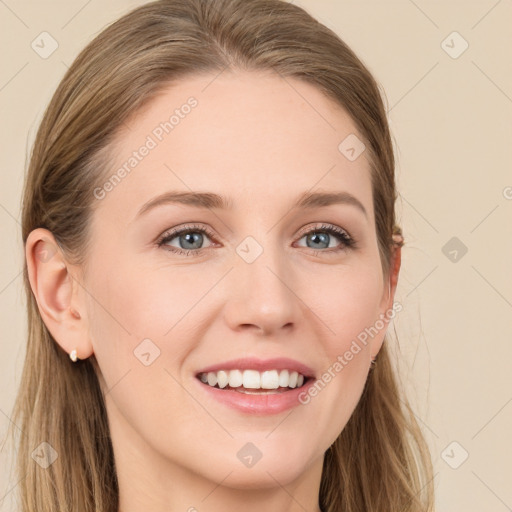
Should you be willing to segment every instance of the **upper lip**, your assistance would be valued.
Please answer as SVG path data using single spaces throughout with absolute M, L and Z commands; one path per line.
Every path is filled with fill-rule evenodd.
M 262 372 L 268 370 L 284 370 L 284 369 L 296 371 L 306 377 L 315 377 L 314 372 L 310 367 L 305 364 L 289 358 L 283 357 L 267 359 L 264 360 L 252 357 L 246 357 L 231 360 L 211 365 L 200 370 L 196 375 L 197 376 L 202 373 L 215 372 L 222 370 L 229 370 L 236 369 L 243 370 L 250 369 Z

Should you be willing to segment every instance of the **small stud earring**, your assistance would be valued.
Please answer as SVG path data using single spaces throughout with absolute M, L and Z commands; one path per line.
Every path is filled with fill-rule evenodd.
M 370 364 L 370 370 L 373 370 L 376 364 L 376 358 L 372 358 Z
M 70 359 L 74 362 L 76 362 L 78 360 L 77 355 L 77 350 L 75 349 L 73 349 L 69 355 Z

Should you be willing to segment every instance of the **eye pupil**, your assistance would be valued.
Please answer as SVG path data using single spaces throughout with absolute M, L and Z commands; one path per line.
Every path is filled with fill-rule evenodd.
M 310 240 L 314 242 L 312 243 L 326 243 L 326 247 L 328 247 L 329 243 L 329 235 L 325 233 L 314 233 L 308 236 L 309 241 Z
M 196 244 L 192 247 L 181 247 L 184 249 L 196 249 L 201 247 L 202 243 L 203 235 L 197 232 L 192 232 L 194 233 L 187 233 L 183 235 L 181 235 L 180 239 L 185 239 L 187 243 Z

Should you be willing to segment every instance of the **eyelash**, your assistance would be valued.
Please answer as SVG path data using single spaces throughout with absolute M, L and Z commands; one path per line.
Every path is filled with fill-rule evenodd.
M 313 251 L 315 255 L 328 253 L 329 254 L 337 253 L 343 250 L 356 249 L 357 247 L 356 240 L 352 237 L 344 230 L 333 225 L 327 224 L 323 224 L 322 226 L 313 228 L 300 234 L 299 240 L 311 233 L 317 233 L 321 232 L 336 236 L 341 242 L 341 246 L 333 248 L 319 249 L 307 248 Z M 206 228 L 201 226 L 193 225 L 177 230 L 163 233 L 156 242 L 157 247 L 161 248 L 169 241 L 181 235 L 198 232 L 207 235 L 210 239 L 214 239 L 214 235 Z M 207 248 L 191 250 L 182 249 L 168 245 L 165 250 L 186 256 L 197 256 L 212 247 Z

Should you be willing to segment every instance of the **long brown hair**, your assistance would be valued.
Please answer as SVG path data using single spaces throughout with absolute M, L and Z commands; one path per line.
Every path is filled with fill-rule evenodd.
M 25 245 L 29 233 L 38 226 L 50 230 L 72 264 L 86 264 L 93 193 L 108 169 L 110 145 L 122 123 L 172 82 L 200 72 L 219 72 L 225 69 L 268 70 L 312 84 L 347 110 L 364 138 L 370 163 L 377 238 L 384 276 L 389 276 L 393 235 L 401 232 L 395 221 L 395 201 L 394 154 L 384 106 L 376 81 L 350 48 L 334 33 L 297 6 L 278 0 L 161 0 L 138 7 L 106 28 L 81 52 L 63 78 L 46 111 L 33 146 L 24 189 L 22 212 L 22 237 Z M 25 261 L 24 284 L 27 297 L 28 333 L 26 356 L 10 429 L 13 441 L 19 443 L 16 466 L 20 512 L 61 512 L 70 510 L 84 512 L 115 512 L 118 508 L 118 485 L 106 411 L 96 372 L 94 356 L 74 364 L 54 340 L 42 320 L 30 285 Z M 386 340 L 357 406 L 347 425 L 325 454 L 319 501 L 324 512 L 416 512 L 433 510 L 432 467 L 428 448 L 392 367 Z M 43 469 L 30 456 L 44 441 L 59 455 L 49 467 Z

